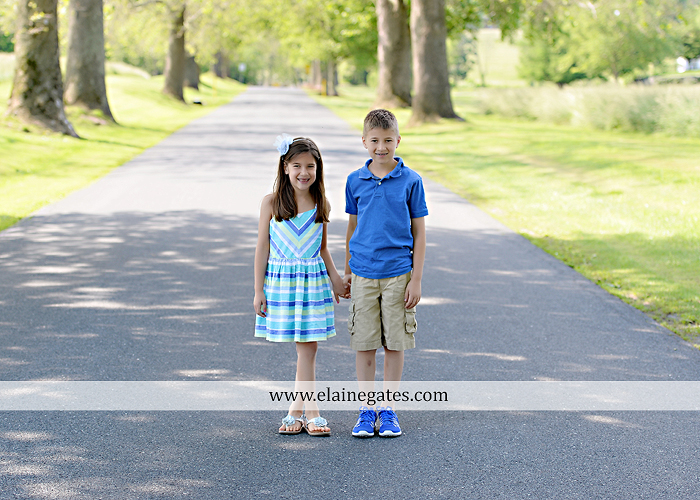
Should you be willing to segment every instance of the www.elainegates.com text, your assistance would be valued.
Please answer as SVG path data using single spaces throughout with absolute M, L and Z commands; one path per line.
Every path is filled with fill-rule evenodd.
M 291 402 L 299 400 L 306 402 L 354 402 L 365 403 L 372 406 L 378 403 L 413 402 L 448 402 L 448 391 L 417 391 L 413 392 L 407 391 L 392 391 L 388 389 L 383 391 L 351 391 L 344 388 L 340 391 L 333 390 L 326 386 L 325 390 L 313 391 L 268 391 L 272 402 Z

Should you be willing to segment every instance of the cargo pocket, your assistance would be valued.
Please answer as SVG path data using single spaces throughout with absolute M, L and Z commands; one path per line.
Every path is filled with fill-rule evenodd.
M 406 334 L 410 335 L 414 335 L 417 329 L 416 313 L 415 308 L 405 311 L 405 330 Z
M 349 307 L 348 328 L 350 335 L 353 335 L 355 330 L 355 306 L 354 302 L 351 302 Z

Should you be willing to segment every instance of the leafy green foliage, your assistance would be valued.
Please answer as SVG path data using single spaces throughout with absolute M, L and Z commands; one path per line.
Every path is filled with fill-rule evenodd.
M 606 73 L 616 79 L 635 70 L 644 68 L 651 63 L 659 63 L 666 57 L 674 55 L 675 49 L 670 33 L 673 20 L 677 14 L 660 0 L 645 2 L 634 0 L 600 0 L 589 7 L 581 7 L 573 9 L 567 28 L 571 37 L 570 54 L 580 68 L 590 75 Z
M 568 83 L 584 75 L 588 78 L 595 78 L 603 75 L 614 80 L 646 70 L 650 64 L 660 64 L 665 58 L 677 56 L 676 32 L 680 24 L 678 2 L 671 0 L 598 0 L 582 3 L 565 0 L 558 2 L 544 0 L 532 4 L 525 17 L 525 41 L 524 58 L 521 65 L 521 74 L 532 81 L 551 81 L 561 84 Z
M 460 81 L 465 80 L 475 64 L 475 60 L 477 49 L 477 39 L 470 33 L 466 32 L 462 32 L 458 38 L 453 37 L 448 40 L 448 62 L 450 75 L 451 85 L 454 86 Z
M 0 52 L 13 52 L 14 50 L 13 35 L 0 33 Z
M 541 82 L 548 81 L 561 85 L 568 84 L 576 80 L 588 78 L 587 74 L 577 68 L 576 64 L 568 57 L 566 44 L 562 43 L 551 44 L 542 39 L 534 39 L 521 45 L 520 59 L 518 69 L 519 76 L 529 82 Z
M 16 15 L 15 10 L 15 0 L 0 0 L 0 36 L 9 34 L 14 32 L 16 28 L 15 25 L 15 19 Z
M 700 58 L 700 7 L 696 7 L 694 10 L 689 12 L 690 19 L 682 30 L 681 40 L 682 46 L 682 56 L 689 60 L 697 58 Z
M 164 68 L 169 26 L 164 3 L 156 3 L 140 6 L 128 0 L 106 0 L 104 5 L 105 25 L 105 48 L 107 60 L 120 61 L 143 69 L 152 75 L 162 74 Z
M 459 38 L 465 31 L 473 33 L 482 25 L 482 6 L 483 2 L 480 0 L 445 0 L 446 22 L 448 37 L 455 38 Z
M 360 74 L 375 67 L 377 45 L 376 18 L 373 4 L 365 0 L 289 0 L 189 0 L 187 4 L 185 25 L 187 50 L 194 55 L 199 66 L 211 67 L 221 54 L 230 64 L 230 75 L 251 83 L 294 83 L 306 79 L 310 62 L 315 59 L 345 60 L 350 71 Z M 160 74 L 163 70 L 169 30 L 168 11 L 178 0 L 159 2 L 132 0 L 106 0 L 105 13 L 105 29 L 108 58 L 129 63 L 145 69 L 152 74 Z

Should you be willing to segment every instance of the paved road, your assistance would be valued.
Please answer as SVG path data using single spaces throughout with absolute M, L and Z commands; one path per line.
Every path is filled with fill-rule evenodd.
M 327 188 L 333 206 L 330 243 L 336 263 L 342 266 L 345 225 L 343 191 L 345 176 L 365 160 L 358 133 L 298 90 L 251 88 L 230 104 L 193 123 L 99 181 L 0 234 L 0 380 L 286 380 L 293 377 L 295 362 L 292 345 L 275 345 L 253 338 L 252 269 L 259 199 L 271 188 L 277 158 L 272 143 L 279 132 L 316 138 L 325 158 Z M 698 497 L 700 415 L 695 412 L 401 412 L 405 435 L 397 439 L 356 440 L 348 434 L 357 415 L 349 412 L 328 413 L 334 435 L 326 439 L 278 436 L 274 431 L 282 414 L 267 412 L 0 412 L 0 498 L 122 499 L 127 498 L 416 498 L 657 499 Z M 428 181 L 428 251 L 416 349 L 407 354 L 405 380 L 700 380 L 700 353 L 445 189 Z M 318 363 L 319 380 L 353 380 L 355 359 L 344 334 L 347 304 L 337 306 L 338 336 L 321 346 Z

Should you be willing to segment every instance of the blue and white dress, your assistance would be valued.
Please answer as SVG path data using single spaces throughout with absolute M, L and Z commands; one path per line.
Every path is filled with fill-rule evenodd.
M 269 224 L 270 250 L 265 277 L 264 290 L 267 303 L 266 318 L 256 316 L 255 337 L 261 337 L 274 342 L 309 342 L 325 340 L 335 335 L 332 287 L 325 264 L 320 255 L 324 224 L 315 222 L 316 212 L 315 208 L 287 220 L 277 222 L 273 216 Z

